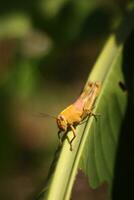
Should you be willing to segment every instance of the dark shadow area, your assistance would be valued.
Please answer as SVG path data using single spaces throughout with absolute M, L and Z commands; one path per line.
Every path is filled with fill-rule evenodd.
M 21 12 L 30 13 L 30 11 L 32 11 L 36 9 L 37 9 L 37 1 L 35 0 L 26 1 L 28 0 L 21 1 L 13 0 L 12 1 L 6 0 L 1 0 L 0 13 L 0 15 L 4 15 L 16 12 Z
M 65 45 L 69 46 L 70 42 L 74 44 L 74 43 L 84 39 L 85 40 L 91 38 L 99 37 L 99 38 L 103 37 L 109 33 L 110 31 L 112 16 L 113 16 L 112 9 L 108 10 L 104 7 L 99 7 L 94 10 L 85 17 L 85 20 L 81 21 L 79 18 L 78 13 L 76 13 L 75 9 L 76 9 L 74 5 L 69 2 L 65 4 L 61 11 L 57 16 L 56 18 L 48 21 L 45 18 L 45 28 L 49 33 L 55 40 L 56 41 L 58 46 L 60 45 L 61 46 Z M 39 24 L 39 23 L 40 22 L 36 23 Z
M 105 36 L 110 33 L 111 29 L 110 25 L 111 23 L 111 16 L 113 15 L 112 10 L 110 10 L 103 8 L 98 8 L 92 13 L 91 14 L 91 15 L 87 17 L 83 26 L 83 31 L 82 29 L 81 35 L 85 37 L 83 38 L 96 37 L 104 37 L 104 32 L 103 32 L 105 29 Z
M 126 11 L 125 13 L 125 17 L 123 19 L 122 24 L 121 22 L 119 27 L 118 25 L 118 28 L 115 32 L 116 36 L 116 40 L 117 44 L 121 44 L 124 43 L 125 39 L 127 38 L 129 34 L 132 30 L 131 30 L 134 26 L 134 10 L 130 10 L 132 11 Z
M 34 25 L 38 24 L 38 28 L 44 29 L 51 35 L 55 42 L 56 46 L 50 54 L 46 57 L 40 60 L 40 72 L 42 75 L 43 79 L 51 81 L 55 80 L 55 81 L 63 83 L 73 82 L 80 79 L 85 80 L 89 71 L 92 67 L 92 66 L 102 47 L 102 43 L 98 44 L 97 49 L 90 49 L 99 41 L 103 41 L 110 32 L 111 21 L 112 17 L 112 12 L 100 7 L 95 9 L 92 13 L 87 16 L 82 25 L 78 25 L 79 23 L 77 16 L 74 16 L 75 9 L 72 4 L 68 4 L 64 6 L 62 10 L 56 18 L 50 21 L 44 20 L 44 27 L 36 21 Z M 70 19 L 73 15 L 76 19 Z M 46 73 L 47 70 L 47 75 Z
M 122 68 L 125 79 L 128 95 L 128 99 L 126 113 L 124 120 L 122 124 L 120 137 L 119 139 L 119 143 L 116 160 L 114 176 L 113 188 L 112 197 L 113 200 L 119 200 L 134 199 L 134 194 L 133 190 L 134 182 L 133 184 L 134 174 L 134 30 L 126 42 L 123 53 L 123 59 Z

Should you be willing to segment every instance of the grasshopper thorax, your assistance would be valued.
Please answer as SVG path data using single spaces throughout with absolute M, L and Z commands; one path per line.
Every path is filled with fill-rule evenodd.
M 57 120 L 57 124 L 60 130 L 65 131 L 67 131 L 67 121 L 63 115 L 58 115 Z

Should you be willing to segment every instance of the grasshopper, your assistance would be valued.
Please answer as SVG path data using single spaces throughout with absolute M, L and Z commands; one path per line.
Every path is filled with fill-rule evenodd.
M 81 94 L 75 102 L 66 108 L 60 113 L 56 119 L 58 128 L 59 128 L 58 135 L 58 137 L 60 141 L 60 143 L 62 143 L 62 139 L 61 135 L 62 131 L 65 135 L 70 130 L 72 130 L 73 134 L 73 137 L 70 141 L 68 137 L 67 138 L 70 145 L 70 149 L 72 152 L 72 143 L 74 140 L 76 136 L 76 126 L 82 122 L 88 116 L 92 116 L 96 117 L 96 116 L 93 112 L 95 101 L 99 93 L 101 84 L 98 82 L 88 82 L 87 86 L 85 88 Z

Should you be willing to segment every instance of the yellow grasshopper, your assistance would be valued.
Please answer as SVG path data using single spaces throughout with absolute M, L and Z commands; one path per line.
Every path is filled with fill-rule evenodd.
M 99 93 L 101 84 L 98 82 L 88 82 L 87 86 L 85 88 L 81 94 L 75 102 L 66 108 L 60 113 L 56 119 L 59 130 L 58 133 L 59 140 L 62 141 L 61 135 L 62 131 L 65 135 L 70 130 L 72 130 L 73 134 L 73 137 L 70 141 L 68 137 L 67 138 L 70 145 L 70 149 L 72 152 L 72 143 L 76 136 L 76 126 L 82 122 L 88 116 L 96 116 L 93 112 L 95 101 Z
M 96 114 L 93 113 L 93 109 L 95 104 L 96 99 L 99 93 L 101 85 L 99 82 L 90 82 L 90 80 L 87 84 L 87 85 L 81 94 L 75 102 L 66 108 L 56 117 L 48 114 L 42 113 L 39 114 L 42 116 L 48 116 L 56 119 L 57 125 L 59 129 L 58 133 L 58 137 L 60 141 L 61 144 L 62 142 L 62 141 L 61 133 L 65 133 L 64 134 L 67 138 L 70 145 L 70 149 L 72 152 L 72 143 L 76 136 L 76 126 L 82 122 L 88 116 L 92 116 L 96 117 Z M 73 137 L 70 141 L 68 137 L 67 136 L 67 132 L 71 129 L 73 133 Z

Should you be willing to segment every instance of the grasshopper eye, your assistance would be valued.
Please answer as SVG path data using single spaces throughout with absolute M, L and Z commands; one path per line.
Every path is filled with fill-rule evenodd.
M 60 118 L 63 122 L 64 121 L 64 117 L 62 116 L 60 116 Z
M 60 129 L 64 131 L 68 130 L 67 129 L 67 122 L 64 116 L 60 115 L 57 119 L 57 123 L 59 128 Z

